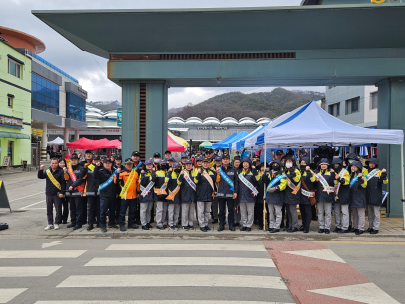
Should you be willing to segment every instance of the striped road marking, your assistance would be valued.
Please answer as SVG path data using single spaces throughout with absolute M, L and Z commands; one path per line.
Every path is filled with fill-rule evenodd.
M 0 251 L 0 259 L 27 258 L 76 258 L 86 252 L 86 250 L 31 250 L 23 250 L 19 251 Z
M 62 267 L 63 266 L 43 266 L 27 267 L 24 266 L 20 267 L 0 267 L 0 277 L 39 277 L 48 276 L 50 275 Z
M 28 289 L 26 288 L 0 288 L 0 303 L 6 303 L 10 301 L 17 296 L 26 290 Z
M 266 252 L 266 250 L 262 244 L 112 244 L 105 250 L 118 250 L 141 251 L 152 251 L 156 250 L 165 251 L 184 251 L 188 250 L 193 251 L 246 251 Z
M 405 241 L 403 242 L 376 242 L 358 241 L 315 241 L 313 242 L 325 243 L 329 243 L 334 244 L 332 243 L 341 244 L 349 244 L 360 245 L 358 244 L 365 245 L 405 245 Z
M 70 276 L 56 287 L 79 287 L 83 288 L 96 287 L 226 287 L 257 288 L 274 289 L 287 290 L 287 287 L 280 277 L 264 276 L 225 275 L 199 274 L 176 274 L 174 277 L 173 274 L 165 274 L 147 275 L 144 274 L 140 275 L 86 275 Z
M 114 257 L 110 257 L 106 258 L 94 258 L 84 266 L 235 266 L 258 267 L 275 267 L 274 262 L 269 258 L 249 258 L 227 257 L 150 257 L 126 257 L 122 258 Z
M 126 301 L 99 301 L 95 300 L 85 301 L 76 301 L 78 300 L 70 301 L 59 301 L 58 299 L 57 303 L 60 304 L 157 304 L 155 303 L 164 304 L 188 304 L 192 303 L 199 304 L 296 304 L 294 303 L 280 302 L 258 301 L 218 301 L 196 300 L 148 300 Z M 38 301 L 34 304 L 54 304 L 56 301 Z

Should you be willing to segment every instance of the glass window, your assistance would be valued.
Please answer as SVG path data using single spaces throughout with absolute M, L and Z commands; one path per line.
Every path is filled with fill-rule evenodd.
M 373 109 L 377 109 L 378 107 L 378 92 L 374 92 L 370 94 L 370 108 Z
M 340 103 L 336 103 L 336 104 L 329 105 L 329 114 L 330 114 L 336 117 L 340 116 Z
M 354 113 L 359 112 L 359 102 L 360 98 L 358 97 L 351 99 L 346 101 L 346 115 L 348 115 Z
M 11 59 L 9 59 L 9 74 L 14 76 L 18 78 L 20 78 L 21 67 L 18 63 Z

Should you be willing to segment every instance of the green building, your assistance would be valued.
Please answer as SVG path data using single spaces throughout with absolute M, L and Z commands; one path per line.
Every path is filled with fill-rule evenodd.
M 19 52 L 8 44 L 8 40 L 4 37 L 0 36 L 0 155 L 1 167 L 8 159 L 11 166 L 21 166 L 23 161 L 27 161 L 29 165 L 31 162 L 31 59 Z

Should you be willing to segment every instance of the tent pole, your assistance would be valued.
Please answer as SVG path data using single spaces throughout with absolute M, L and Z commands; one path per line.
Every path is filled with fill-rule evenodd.
M 265 233 L 266 219 L 266 215 L 265 217 L 266 211 L 265 205 L 266 203 L 264 197 L 263 205 L 263 230 Z M 267 160 L 266 142 L 264 142 L 264 174 L 266 174 Z M 266 191 L 266 186 L 264 183 L 264 195 L 265 197 Z
M 401 179 L 402 195 L 403 213 L 403 229 L 405 229 L 405 193 L 404 176 L 404 148 L 402 143 L 401 148 Z

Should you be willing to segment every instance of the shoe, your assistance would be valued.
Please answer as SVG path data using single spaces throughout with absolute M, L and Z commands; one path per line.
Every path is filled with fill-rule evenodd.
M 303 233 L 309 233 L 309 228 L 304 228 Z
M 190 228 L 187 226 L 183 226 L 184 231 L 185 230 L 188 230 Z
M 240 231 L 246 231 L 246 228 L 248 227 L 242 227 L 241 226 Z
M 109 225 L 108 228 L 119 229 L 119 227 L 118 226 L 114 224 L 115 225 Z
M 54 226 L 54 230 L 59 230 L 60 228 L 58 224 L 55 224 Z
M 250 232 L 251 231 L 251 227 L 246 227 L 245 231 Z
M 359 230 L 354 228 L 349 232 L 353 233 L 357 233 Z
M 67 221 L 62 221 L 62 224 L 67 224 Z
M 240 226 L 240 223 L 235 223 L 234 225 L 235 227 Z
M 304 226 L 301 226 L 301 228 L 300 226 L 298 230 L 300 231 L 304 231 Z
M 270 232 L 271 233 L 276 233 L 280 231 L 280 229 L 273 228 Z
M 369 228 L 365 231 L 369 233 L 374 230 L 371 228 Z
M 379 230 L 374 230 L 374 229 L 369 233 L 371 234 L 375 235 L 373 234 L 378 234 Z
M 149 230 L 149 228 L 146 224 L 145 226 L 142 226 L 142 230 Z
M 67 228 L 72 228 L 76 226 L 76 224 L 72 223 L 68 225 Z
M 97 223 L 96 226 L 98 228 L 100 228 L 101 227 L 99 223 Z
M 282 230 L 284 231 L 288 231 L 289 227 L 286 227 Z M 281 228 L 281 227 L 280 226 L 280 228 Z
M 170 226 L 170 228 L 168 229 L 172 230 L 176 230 L 176 226 Z
M 52 225 L 47 225 L 45 228 L 45 230 L 49 230 L 55 227 Z
M 126 231 L 126 230 L 125 226 L 120 226 L 120 231 Z
M 156 226 L 157 229 L 163 230 L 166 229 L 162 226 Z
M 360 235 L 364 233 L 364 231 L 362 230 L 358 230 L 354 233 L 357 235 Z
M 330 230 L 329 229 L 325 229 L 325 234 L 330 234 Z
M 130 229 L 137 229 L 140 227 L 138 225 L 132 224 L 130 225 L 128 225 L 127 228 Z
M 210 226 L 205 226 L 205 228 L 208 232 L 209 231 L 211 230 L 212 229 L 208 227 Z
M 218 219 L 214 219 L 212 222 L 212 224 L 218 223 Z
M 136 225 L 142 226 L 140 225 L 142 225 L 140 221 L 136 221 Z
M 204 232 L 208 232 L 207 231 L 205 227 L 200 227 L 200 230 Z
M 73 228 L 73 230 L 77 230 L 83 227 L 81 226 L 83 225 L 75 225 Z
M 320 229 L 319 228 L 318 233 L 324 233 L 326 231 L 324 229 Z
M 93 225 L 89 225 L 88 224 L 87 231 L 91 231 L 94 227 Z
M 333 231 L 335 233 L 340 233 L 338 232 L 342 229 L 336 227 Z
M 177 230 L 179 227 L 177 224 L 173 226 L 176 228 Z
M 189 229 L 194 229 L 194 227 L 192 226 L 188 226 Z
M 263 226 L 257 225 L 258 226 L 258 230 L 263 230 Z
M 287 231 L 287 232 L 292 233 L 299 231 L 299 229 L 295 227 L 296 228 L 291 228 L 288 230 Z
M 351 231 L 353 227 L 351 226 L 353 225 L 349 225 L 348 230 Z
M 222 226 L 220 225 L 217 230 L 218 231 L 223 231 L 224 230 L 224 226 Z
M 235 231 L 235 227 L 234 226 L 230 226 L 229 229 L 231 231 Z
M 163 225 L 163 229 L 166 229 L 167 227 L 167 225 Z
M 268 227 L 266 230 L 269 232 L 270 232 L 275 228 Z
M 281 222 L 280 226 L 280 230 L 282 228 L 284 228 L 285 224 L 284 226 L 284 222 Z
M 149 223 L 148 222 L 146 226 L 149 228 L 153 228 L 153 226 Z

